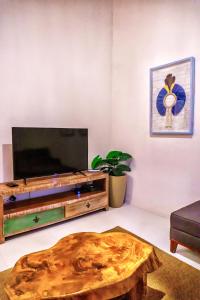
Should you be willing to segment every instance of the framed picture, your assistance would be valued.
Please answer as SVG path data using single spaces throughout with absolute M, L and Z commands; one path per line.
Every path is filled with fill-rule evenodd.
M 179 135 L 193 135 L 194 106 L 194 74 L 195 60 L 193 56 L 185 59 L 150 69 L 150 89 L 151 97 L 150 106 L 151 104 L 150 113 L 150 135 L 161 135 L 163 134 L 170 135 L 174 134 Z

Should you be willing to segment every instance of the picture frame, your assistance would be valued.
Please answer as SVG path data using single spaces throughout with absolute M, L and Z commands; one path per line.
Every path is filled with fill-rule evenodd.
M 163 135 L 193 135 L 194 119 L 194 95 L 195 59 L 194 57 L 191 57 L 156 67 L 150 69 L 150 136 Z

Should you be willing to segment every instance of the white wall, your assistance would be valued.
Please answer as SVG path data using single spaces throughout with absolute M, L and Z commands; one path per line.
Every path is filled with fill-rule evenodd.
M 153 0 L 114 0 L 113 55 L 113 81 L 112 124 L 112 141 L 113 147 L 122 149 L 132 154 L 135 158 L 135 164 L 130 178 L 127 202 L 131 200 L 134 205 L 150 210 L 162 215 L 167 215 L 173 210 L 200 199 L 200 169 L 199 165 L 200 149 L 200 95 L 199 90 L 200 70 L 200 1 L 181 0 L 177 1 L 167 0 L 163 1 Z M 194 135 L 190 137 L 150 137 L 149 132 L 150 101 L 149 80 L 149 68 L 182 59 L 193 55 L 196 60 L 196 83 Z
M 11 126 L 62 127 L 89 127 L 89 161 L 95 154 L 107 151 L 110 138 L 111 90 L 112 3 L 110 0 L 27 0 L 0 0 L 0 105 L 1 109 L 0 126 L 0 181 L 9 180 L 11 176 L 10 171 L 12 166 L 10 160 Z
M 184 0 L 174 1 L 142 0 L 113 0 L 113 13 L 111 0 L 0 0 L 0 97 L 1 110 L 0 127 L 0 181 L 9 180 L 11 167 L 10 156 L 11 126 L 78 127 L 89 127 L 89 160 L 97 153 L 102 154 L 112 147 L 129 152 L 135 157 L 133 172 L 129 176 L 127 200 L 138 206 L 167 216 L 172 210 L 199 199 L 200 195 L 199 183 L 200 179 L 198 162 L 200 145 L 200 111 L 198 83 L 200 78 L 199 67 L 200 51 L 200 2 Z M 149 68 L 184 58 L 193 55 L 196 59 L 195 129 L 193 137 L 153 137 L 149 137 Z M 114 24 L 112 28 L 112 12 Z M 112 134 L 112 143 L 109 142 Z

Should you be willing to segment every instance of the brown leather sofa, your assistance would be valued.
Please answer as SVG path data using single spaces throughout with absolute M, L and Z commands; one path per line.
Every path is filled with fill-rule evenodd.
M 170 214 L 170 251 L 174 253 L 176 252 L 177 246 L 179 244 L 189 248 L 192 249 L 196 250 L 200 252 L 200 200 L 199 200 Z

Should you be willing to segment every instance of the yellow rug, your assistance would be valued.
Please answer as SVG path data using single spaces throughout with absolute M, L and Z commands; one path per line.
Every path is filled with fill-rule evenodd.
M 162 264 L 160 268 L 147 276 L 148 280 L 148 292 L 145 300 L 200 300 L 200 271 L 184 263 L 154 246 L 157 255 Z M 3 285 L 11 269 L 0 272 L 0 300 L 8 300 L 8 298 L 4 292 Z M 131 234 L 141 240 L 143 240 L 132 233 L 127 231 L 119 226 L 114 228 L 109 231 L 116 231 L 127 232 Z M 122 300 L 127 298 L 121 298 Z

